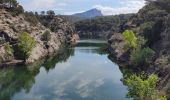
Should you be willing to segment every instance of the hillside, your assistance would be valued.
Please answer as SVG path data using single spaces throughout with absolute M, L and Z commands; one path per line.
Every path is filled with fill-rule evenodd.
M 79 21 L 81 21 L 87 19 L 87 18 L 77 16 L 69 15 L 59 15 L 57 16 L 69 22 L 74 24 L 75 23 Z
M 26 12 L 23 11 L 22 6 L 14 7 L 6 7 L 2 5 L 1 4 L 0 13 L 0 65 L 21 62 L 27 63 L 31 63 L 43 57 L 60 49 L 61 46 L 67 43 L 76 42 L 77 36 L 73 26 L 67 22 L 62 19 L 63 18 L 56 17 L 52 20 L 49 18 L 51 21 L 48 25 L 56 24 L 55 25 L 55 30 L 52 30 L 52 27 L 46 26 L 40 23 L 36 16 L 32 13 Z
M 113 33 L 114 32 L 119 30 L 119 28 L 118 28 L 122 23 L 126 22 L 126 20 L 130 18 L 133 14 L 126 14 L 128 15 L 123 15 L 107 16 L 97 17 L 90 19 L 88 19 L 76 22 L 75 24 L 76 30 L 78 33 L 81 39 L 82 38 L 91 38 L 95 39 L 99 38 L 104 39 L 108 39 Z
M 114 54 L 117 61 L 118 59 L 118 62 L 122 62 L 128 64 L 128 66 L 131 66 L 131 68 L 136 70 L 137 69 L 140 71 L 144 71 L 149 74 L 154 73 L 158 75 L 160 79 L 158 86 L 158 89 L 163 91 L 167 93 L 168 96 L 170 96 L 170 83 L 170 61 L 169 56 L 170 58 L 170 51 L 169 53 L 170 47 L 170 37 L 169 39 L 170 33 L 170 5 L 170 1 L 168 0 L 158 0 L 156 1 L 148 1 L 147 5 L 143 8 L 134 16 L 126 23 L 121 25 L 121 30 L 116 32 L 115 33 L 109 41 L 111 45 L 110 51 L 112 52 L 112 57 Z M 146 39 L 146 44 L 139 48 L 144 48 L 144 49 L 149 47 L 151 49 L 155 52 L 153 59 L 148 59 L 145 61 L 141 60 L 146 58 L 140 53 L 144 51 L 139 52 L 136 50 L 125 52 L 127 51 L 123 50 L 123 45 L 126 44 L 122 34 L 121 33 L 126 30 L 132 30 L 135 34 L 139 40 L 143 37 Z M 144 57 L 140 59 L 139 58 L 136 64 L 132 63 L 133 62 L 134 62 L 132 56 L 137 58 Z M 142 62 L 139 61 L 144 61 Z

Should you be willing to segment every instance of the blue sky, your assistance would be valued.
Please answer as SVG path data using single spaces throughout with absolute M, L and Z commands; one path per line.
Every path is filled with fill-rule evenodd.
M 37 12 L 44 10 L 44 11 L 49 10 L 53 10 L 57 13 L 55 14 L 65 14 L 67 15 L 80 12 L 86 11 L 93 8 L 97 8 L 101 10 L 103 14 L 108 15 L 122 14 L 131 13 L 135 13 L 141 8 L 145 5 L 145 4 L 144 0 L 18 0 L 18 1 L 22 6 L 23 4 L 24 9 L 30 11 L 39 11 Z

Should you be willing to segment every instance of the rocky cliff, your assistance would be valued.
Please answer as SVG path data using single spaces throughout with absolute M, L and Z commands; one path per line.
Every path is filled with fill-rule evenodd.
M 5 63 L 10 62 L 12 61 L 13 63 L 17 62 L 21 62 L 22 60 L 17 57 L 18 52 L 16 48 L 16 47 L 18 43 L 18 38 L 21 33 L 25 32 L 29 33 L 31 37 L 33 37 L 36 42 L 36 44 L 31 52 L 27 60 L 26 58 L 26 63 L 31 63 L 45 56 L 58 50 L 60 47 L 61 46 L 67 43 L 71 43 L 76 42 L 77 38 L 78 40 L 78 36 L 75 32 L 74 28 L 67 22 L 60 18 L 56 17 L 55 16 L 55 20 L 52 20 L 48 23 L 51 24 L 55 24 L 55 27 L 57 27 L 54 31 L 47 27 L 43 26 L 38 20 L 36 25 L 33 25 L 30 21 L 26 20 L 28 19 L 28 16 L 26 14 L 22 13 L 16 16 L 13 16 L 12 13 L 7 10 L 2 8 L 3 9 L 0 9 L 0 51 L 0 62 L 2 66 Z M 48 30 L 51 36 L 50 40 L 48 42 L 41 40 L 43 33 Z M 10 49 L 5 45 L 8 43 L 11 45 L 12 53 L 9 54 L 6 49 Z
M 122 24 L 119 28 L 122 30 L 115 32 L 115 33 L 109 41 L 111 45 L 110 50 L 113 56 L 120 62 L 122 62 L 128 64 L 130 63 L 129 58 L 129 52 L 124 52 L 123 49 L 122 45 L 124 44 L 124 40 L 121 33 L 126 29 L 131 30 L 136 33 L 137 37 L 142 36 L 144 36 L 147 40 L 147 41 L 146 45 L 151 48 L 156 52 L 155 55 L 154 60 L 147 66 L 142 66 L 143 67 L 145 72 L 150 73 L 154 73 L 158 75 L 160 79 L 160 81 L 158 85 L 158 89 L 165 91 L 169 97 L 170 95 L 170 51 L 169 53 L 170 47 L 170 37 L 169 39 L 170 33 L 170 5 L 170 1 L 168 0 L 156 0 L 154 1 L 148 1 L 148 4 L 143 8 L 134 16 L 126 23 Z M 139 64 L 138 67 L 141 67 Z

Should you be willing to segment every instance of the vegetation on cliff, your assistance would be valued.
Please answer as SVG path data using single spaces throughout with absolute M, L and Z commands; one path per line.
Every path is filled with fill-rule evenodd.
M 135 68 L 139 68 L 139 70 L 143 70 L 150 74 L 154 73 L 158 75 L 159 79 L 157 88 L 167 93 L 167 96 L 169 96 L 170 84 L 169 86 L 170 78 L 169 80 L 170 74 L 169 75 L 170 66 L 169 68 L 170 62 L 169 64 L 170 51 L 169 53 L 170 47 L 170 41 L 169 37 L 170 27 L 170 1 L 168 0 L 147 0 L 146 6 L 142 8 L 139 12 L 132 17 L 125 23 L 122 24 L 120 28 L 121 30 L 114 32 L 115 33 L 112 37 L 109 41 L 113 46 L 116 56 L 119 61 L 123 61 L 129 64 L 130 64 L 131 68 L 134 68 L 134 67 L 131 66 L 136 66 Z M 124 38 L 114 37 L 116 36 L 115 34 L 119 34 L 120 37 L 123 37 L 122 32 L 126 30 L 132 30 L 135 34 L 136 32 L 137 41 L 138 41 L 140 37 L 144 37 L 144 41 L 145 41 L 144 45 L 141 46 L 134 49 L 129 52 L 125 52 L 121 47 L 126 43 L 123 42 L 125 42 Z M 114 46 L 115 44 L 118 46 Z
M 56 51 L 60 48 L 62 44 L 74 42 L 76 42 L 76 39 L 78 39 L 78 35 L 76 33 L 74 28 L 70 23 L 59 17 L 55 15 L 54 11 L 49 10 L 48 12 L 47 10 L 47 16 L 46 14 L 42 15 L 39 15 L 36 11 L 35 13 L 31 12 L 24 12 L 24 11 L 21 5 L 20 6 L 16 0 L 1 0 L 0 3 L 0 65 L 4 62 L 6 63 L 16 61 L 21 61 L 25 60 L 25 62 L 30 63 L 31 63 L 47 55 Z M 9 53 L 5 50 L 9 48 L 13 51 Z M 6 43 L 10 43 L 8 44 L 12 46 L 7 46 L 6 47 Z
M 128 91 L 127 97 L 132 98 L 135 100 L 167 100 L 165 96 L 160 94 L 156 89 L 156 85 L 158 81 L 158 77 L 154 74 L 153 74 L 148 77 L 145 76 L 147 75 L 142 74 L 138 76 L 136 75 L 131 75 L 129 78 L 125 79 L 125 83 L 128 87 L 129 93 Z
M 81 38 L 94 38 L 92 39 L 99 38 L 106 39 L 110 38 L 110 37 L 113 33 L 114 32 L 118 31 L 119 30 L 118 26 L 119 26 L 133 15 L 134 14 L 129 14 L 125 15 L 121 15 L 109 16 L 97 17 L 90 19 L 88 19 L 76 22 L 75 24 L 76 30 L 77 30 L 80 37 Z
M 16 16 L 24 12 L 24 10 L 22 6 L 18 4 L 20 3 L 17 2 L 17 0 L 1 0 L 0 3 L 0 9 L 3 8 L 5 8 L 12 13 L 13 16 Z
M 132 47 L 132 49 L 137 47 L 137 38 L 134 33 L 133 31 L 125 30 L 127 31 L 123 32 L 123 34 L 122 34 L 125 40 L 125 44 L 124 48 L 127 49 L 131 49 Z
M 19 43 L 18 42 L 18 47 L 19 57 L 22 59 L 24 59 L 24 61 L 29 57 L 32 50 L 35 46 L 36 43 L 33 37 L 30 36 L 29 33 L 25 32 L 21 34 L 20 35 L 18 39 Z

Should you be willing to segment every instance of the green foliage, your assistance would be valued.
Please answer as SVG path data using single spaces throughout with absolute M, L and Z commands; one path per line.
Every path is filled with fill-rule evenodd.
M 135 75 L 131 75 L 129 78 L 125 79 L 125 83 L 128 87 L 129 93 L 128 91 L 127 97 L 132 98 L 134 98 L 136 100 L 166 100 L 166 97 L 162 96 L 164 97 L 158 97 L 158 93 L 156 89 L 156 85 L 158 81 L 158 77 L 154 74 L 149 75 L 151 76 L 146 77 L 146 76 L 142 74 L 142 75 L 139 76 Z
M 38 23 L 39 22 L 37 18 L 34 14 L 33 12 L 25 12 L 25 20 L 31 23 L 31 25 L 36 26 Z
M 127 29 L 124 33 L 123 31 L 123 36 L 125 40 L 125 50 L 134 49 L 131 52 L 130 56 L 130 60 L 132 64 L 132 65 L 137 66 L 147 64 L 149 64 L 152 59 L 154 55 L 154 51 L 152 49 L 144 47 L 147 41 L 146 42 L 145 38 L 140 36 L 137 38 L 133 32 L 128 30 Z
M 154 41 L 153 40 L 156 38 L 155 35 L 156 37 L 155 32 L 153 32 L 154 30 L 154 24 L 156 23 L 152 22 L 146 22 L 140 25 L 140 30 L 142 34 L 143 34 L 145 38 L 149 40 L 148 42 Z
M 36 43 L 33 37 L 29 36 L 31 35 L 26 32 L 25 32 L 21 34 L 20 35 L 18 39 L 18 43 L 19 41 L 18 45 L 18 49 L 19 51 L 18 52 L 20 53 L 19 57 L 24 60 L 26 60 L 30 55 L 30 53 L 34 47 Z
M 42 40 L 47 42 L 50 41 L 51 37 L 50 31 L 46 30 L 43 34 L 41 38 Z
M 5 43 L 4 48 L 7 55 L 9 56 L 13 55 L 13 51 L 12 47 L 9 43 Z
M 19 5 L 14 9 L 12 11 L 13 16 L 16 16 L 20 14 L 24 13 L 24 10 L 22 6 L 20 5 Z
M 128 14 L 126 15 L 122 15 L 108 16 L 96 17 L 91 19 L 87 19 L 76 22 L 75 25 L 77 31 L 80 31 L 79 35 L 81 39 L 82 38 L 90 38 L 88 37 L 93 38 L 110 38 L 110 36 L 114 33 L 112 32 L 116 32 L 120 29 L 118 27 L 129 18 L 133 15 L 132 14 Z
M 5 51 L 5 60 L 8 61 L 12 60 L 13 56 L 13 51 L 12 47 L 9 43 L 5 43 L 4 47 Z
M 145 23 L 144 23 L 140 25 L 140 30 L 143 32 L 141 33 L 150 34 L 152 31 L 152 27 L 153 29 L 154 22 L 147 22 Z
M 167 97 L 166 96 L 162 96 L 157 99 L 158 100 L 167 100 Z
M 0 0 L 0 4 L 4 5 L 3 6 L 3 8 L 9 8 L 6 10 L 10 11 L 13 16 L 16 16 L 24 12 L 24 10 L 22 6 L 18 4 L 17 0 Z
M 125 40 L 125 44 L 126 43 L 124 48 L 127 50 L 132 48 L 136 48 L 137 46 L 137 38 L 133 31 L 127 30 L 123 32 L 123 36 Z
M 141 48 L 137 49 L 136 49 L 132 51 L 130 56 L 130 60 L 133 65 L 137 66 L 150 63 L 150 61 L 151 61 L 153 57 L 155 52 L 151 49 L 147 47 L 148 48 L 139 49 Z
M 137 40 L 137 48 L 142 48 L 144 45 L 145 47 L 145 45 L 147 41 L 143 36 L 139 36 Z

